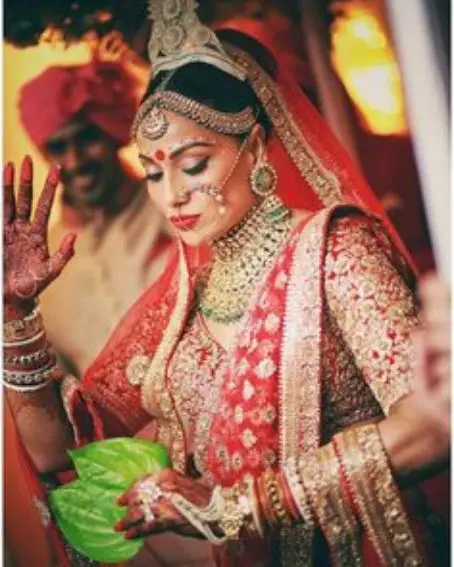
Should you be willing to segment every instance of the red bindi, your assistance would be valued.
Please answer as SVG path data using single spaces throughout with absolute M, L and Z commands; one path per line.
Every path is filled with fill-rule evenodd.
M 155 154 L 155 158 L 159 161 L 163 161 L 165 159 L 166 155 L 164 151 L 160 149 L 158 150 L 157 150 Z

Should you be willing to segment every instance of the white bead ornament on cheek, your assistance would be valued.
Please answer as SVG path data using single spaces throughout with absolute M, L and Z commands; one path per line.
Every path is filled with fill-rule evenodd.
M 221 216 L 225 214 L 225 199 L 216 186 L 212 184 L 206 183 L 198 183 L 189 189 L 189 192 L 192 193 L 199 192 L 209 197 L 215 201 L 219 206 L 218 211 Z

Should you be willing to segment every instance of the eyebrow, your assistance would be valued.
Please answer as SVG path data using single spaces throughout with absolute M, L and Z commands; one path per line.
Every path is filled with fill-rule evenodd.
M 215 145 L 214 142 L 207 141 L 203 141 L 199 140 L 200 141 L 194 141 L 183 144 L 172 151 L 169 155 L 169 159 L 174 159 L 180 155 L 187 150 L 196 147 L 211 147 Z M 144 161 L 151 163 L 156 163 L 151 157 L 141 153 L 137 156 Z

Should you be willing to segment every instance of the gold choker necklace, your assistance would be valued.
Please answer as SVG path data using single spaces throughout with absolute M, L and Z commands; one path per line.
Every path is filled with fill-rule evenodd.
M 278 250 L 289 234 L 292 226 L 291 212 L 278 197 L 271 195 L 250 210 L 244 219 L 228 233 L 214 243 L 215 255 L 214 264 L 206 282 L 200 283 L 197 290 L 197 307 L 206 318 L 219 323 L 228 324 L 238 321 L 243 315 L 252 292 L 259 278 L 271 264 Z

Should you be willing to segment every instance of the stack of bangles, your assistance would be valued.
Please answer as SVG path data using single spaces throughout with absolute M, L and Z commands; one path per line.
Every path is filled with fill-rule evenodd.
M 56 377 L 57 368 L 55 355 L 52 351 L 46 338 L 41 315 L 37 303 L 33 310 L 23 318 L 4 322 L 3 329 L 4 362 L 3 383 L 6 388 L 19 392 L 28 393 L 42 389 Z

